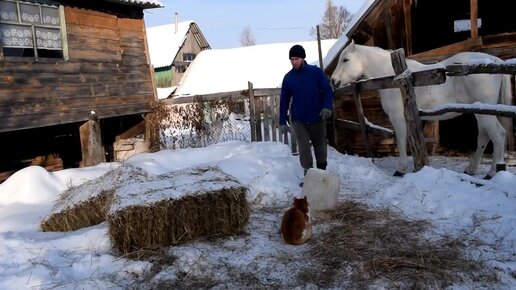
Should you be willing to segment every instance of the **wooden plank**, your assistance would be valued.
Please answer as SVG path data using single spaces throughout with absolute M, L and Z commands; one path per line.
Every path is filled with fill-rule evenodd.
M 6 119 L 2 119 L 0 123 L 0 132 L 5 132 L 9 131 L 36 128 L 69 123 L 73 123 L 83 121 L 87 121 L 87 116 L 91 109 L 92 108 L 80 108 L 82 109 L 62 111 L 56 114 L 40 113 L 34 113 L 10 117 Z M 118 104 L 118 105 L 107 106 L 96 108 L 95 109 L 100 118 L 106 118 L 136 114 L 147 113 L 151 111 L 150 105 L 146 104 L 122 105 Z
M 436 116 L 444 114 L 450 112 L 454 112 L 476 114 L 496 115 L 503 117 L 509 117 L 511 118 L 516 117 L 516 106 L 488 104 L 446 104 L 445 107 L 420 111 L 420 116 Z
M 270 133 L 271 129 L 270 131 L 269 125 L 271 116 L 270 110 L 271 111 L 270 97 L 266 96 L 261 98 L 263 103 L 263 129 L 264 141 L 269 141 L 271 140 Z
M 471 38 L 473 39 L 478 38 L 478 22 L 477 24 L 478 16 L 478 0 L 470 0 L 470 13 L 471 33 Z
M 496 64 L 491 63 L 487 64 L 481 64 L 463 65 L 459 64 L 446 66 L 446 71 L 449 76 L 459 76 L 471 74 L 480 74 L 484 73 L 493 74 L 509 74 L 516 75 L 516 64 Z
M 412 29 L 411 4 L 412 0 L 403 0 L 403 6 L 405 34 L 405 46 L 407 55 L 412 55 Z
M 195 102 L 207 102 L 223 100 L 235 100 L 246 99 L 248 98 L 254 100 L 254 99 L 249 96 L 247 92 L 241 91 L 234 91 L 230 92 L 227 92 L 211 94 L 190 96 L 179 96 L 181 97 L 176 96 L 171 99 L 160 100 L 161 103 L 167 105 L 179 104 L 183 104 Z M 253 97 L 255 96 L 253 93 Z
M 257 141 L 256 124 L 256 115 L 255 113 L 257 109 L 256 107 L 254 94 L 253 85 L 250 81 L 249 83 L 248 81 L 249 104 L 250 102 L 250 117 L 251 141 Z
M 118 18 L 118 27 L 122 30 L 131 30 L 143 33 L 145 30 L 144 21 L 143 23 L 142 19 L 136 18 Z
M 78 35 L 68 35 L 68 49 L 71 50 L 77 49 L 84 50 L 99 50 L 106 51 L 106 53 L 110 52 L 115 55 L 122 53 L 120 47 L 120 41 L 117 39 L 108 39 L 92 37 L 86 37 Z
M 105 61 L 119 61 L 122 59 L 121 55 L 121 51 L 116 52 L 114 51 L 107 51 L 87 49 L 83 49 L 78 46 L 70 47 L 69 52 L 71 60 L 78 61 L 100 60 Z
M 277 134 L 279 133 L 279 96 L 277 95 L 272 95 L 271 98 L 272 108 L 271 106 L 272 114 L 272 140 L 281 142 L 281 134 Z
M 69 24 L 67 27 L 67 31 L 68 35 L 73 35 L 83 37 L 92 37 L 109 40 L 119 40 L 119 35 L 118 30 L 108 28 L 96 27 L 81 25 Z
M 414 166 L 414 170 L 417 171 L 421 170 L 424 166 L 429 164 L 429 160 L 424 141 L 422 124 L 419 115 L 419 111 L 416 102 L 416 97 L 412 81 L 411 73 L 407 73 L 406 76 L 400 79 L 401 90 L 403 94 L 408 96 L 407 106 L 405 108 L 405 117 L 407 125 L 407 135 L 413 158 Z M 407 66 L 403 49 L 399 49 L 391 53 L 391 59 L 394 70 L 397 75 L 406 74 Z
M 412 73 L 413 77 L 413 86 L 424 86 L 440 84 L 444 83 L 446 80 L 446 73 L 444 68 L 438 68 L 436 69 L 427 70 Z M 400 86 L 394 81 L 395 76 L 388 76 L 386 77 L 375 78 L 358 81 L 356 82 L 357 90 L 360 92 L 375 91 L 380 89 L 397 88 Z M 352 95 L 354 88 L 349 84 L 334 91 L 335 98 L 344 95 Z
M 121 134 L 115 137 L 116 140 L 132 138 L 140 134 L 145 133 L 146 120 L 142 120 L 141 122 L 130 128 Z
M 394 134 L 393 130 L 386 128 L 385 128 L 378 126 L 370 126 L 370 125 L 366 123 L 365 126 L 367 130 L 368 133 L 385 137 L 390 137 L 394 136 Z M 361 129 L 361 124 L 353 121 L 340 119 L 336 119 L 336 127 L 340 129 L 347 129 L 356 131 L 360 131 Z
M 255 116 L 256 124 L 255 122 L 256 136 L 256 141 L 263 141 L 262 126 L 262 120 L 263 104 L 262 97 L 255 97 Z
M 105 13 L 99 12 L 93 14 L 91 10 L 81 9 L 70 7 L 65 7 L 65 16 L 67 24 L 72 24 L 89 26 L 93 27 L 106 28 L 117 30 L 118 28 L 118 20 L 116 16 Z

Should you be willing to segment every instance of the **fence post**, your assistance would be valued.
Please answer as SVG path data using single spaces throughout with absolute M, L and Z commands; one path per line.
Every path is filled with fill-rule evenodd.
M 391 61 L 403 96 L 408 96 L 408 101 L 404 111 L 407 127 L 407 135 L 414 163 L 414 168 L 417 172 L 429 163 L 423 132 L 422 125 L 419 114 L 419 110 L 416 103 L 416 97 L 413 85 L 412 73 L 407 68 L 404 50 L 401 48 L 391 53 Z
M 256 117 L 255 113 L 256 109 L 255 104 L 254 93 L 253 84 L 250 82 L 248 82 L 249 99 L 250 109 L 250 121 L 251 137 L 251 141 L 253 141 L 253 142 L 257 140 L 256 135 Z

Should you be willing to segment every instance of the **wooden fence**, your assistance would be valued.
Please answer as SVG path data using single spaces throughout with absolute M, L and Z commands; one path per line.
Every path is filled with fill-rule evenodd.
M 516 114 L 516 107 L 499 105 L 496 109 L 488 108 L 479 108 L 478 106 L 461 104 L 455 108 L 452 105 L 438 112 L 421 112 L 416 105 L 414 87 L 419 86 L 437 85 L 446 82 L 446 75 L 462 75 L 483 73 L 498 74 L 509 74 L 516 75 L 516 64 L 504 64 L 500 65 L 492 64 L 458 65 L 452 65 L 442 68 L 416 72 L 402 78 L 397 79 L 407 68 L 404 51 L 402 48 L 391 53 L 391 58 L 394 70 L 397 76 L 392 76 L 370 79 L 351 83 L 334 91 L 335 98 L 345 95 L 353 95 L 359 120 L 359 124 L 348 120 L 336 119 L 337 125 L 354 130 L 361 130 L 368 155 L 372 157 L 372 151 L 369 140 L 369 134 L 392 134 L 392 130 L 387 129 L 383 130 L 366 123 L 361 103 L 360 92 L 375 91 L 379 89 L 400 88 L 403 95 L 407 97 L 407 104 L 405 108 L 405 115 L 407 123 L 407 131 L 409 144 L 413 157 L 415 171 L 428 164 L 428 159 L 420 117 L 422 115 L 431 115 L 443 114 L 447 112 L 455 112 L 496 115 L 513 118 Z
M 285 144 L 289 144 L 293 154 L 297 154 L 297 145 L 294 137 L 289 133 L 282 134 L 279 129 L 279 106 L 280 88 L 260 89 L 254 89 L 253 85 L 250 81 L 248 84 L 248 90 L 234 91 L 221 93 L 207 94 L 188 97 L 183 97 L 161 100 L 162 104 L 168 105 L 185 104 L 197 102 L 214 102 L 222 100 L 236 102 L 246 100 L 248 101 L 250 131 L 251 141 L 270 141 L 281 142 Z

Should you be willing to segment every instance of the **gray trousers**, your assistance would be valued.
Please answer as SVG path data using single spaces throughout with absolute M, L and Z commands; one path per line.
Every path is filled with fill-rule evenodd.
M 311 151 L 311 147 L 313 144 L 317 168 L 326 169 L 327 159 L 327 147 L 326 124 L 323 120 L 322 122 L 307 124 L 299 122 L 293 122 L 292 125 L 298 146 L 300 163 L 306 173 L 308 169 L 313 167 L 313 159 Z

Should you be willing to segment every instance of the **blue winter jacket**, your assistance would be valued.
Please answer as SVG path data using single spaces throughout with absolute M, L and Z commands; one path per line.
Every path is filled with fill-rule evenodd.
M 291 117 L 293 122 L 314 123 L 321 121 L 320 111 L 324 108 L 332 110 L 333 98 L 333 92 L 328 79 L 320 68 L 316 66 L 310 65 L 305 62 L 303 66 L 298 70 L 292 69 L 285 75 L 282 83 L 280 101 L 280 109 L 279 124 L 282 125 L 286 124 L 287 118 L 287 113 L 290 101 L 292 98 Z

